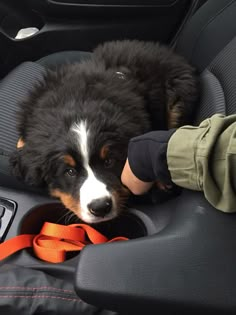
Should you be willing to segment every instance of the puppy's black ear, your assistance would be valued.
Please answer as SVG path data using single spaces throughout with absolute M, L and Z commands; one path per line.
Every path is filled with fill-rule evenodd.
M 27 184 L 35 186 L 43 186 L 44 182 L 42 176 L 42 171 L 40 165 L 37 160 L 38 159 L 35 159 L 31 152 L 30 152 L 24 147 L 19 149 L 18 149 L 12 153 L 9 160 L 11 169 L 14 176 L 20 180 L 22 180 Z

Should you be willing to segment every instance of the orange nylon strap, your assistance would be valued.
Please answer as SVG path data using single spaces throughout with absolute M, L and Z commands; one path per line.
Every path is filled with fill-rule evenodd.
M 124 237 L 117 237 L 110 240 L 93 228 L 85 224 L 74 224 L 66 226 L 52 223 L 45 222 L 39 234 L 37 235 L 25 234 L 17 236 L 0 244 L 0 260 L 4 259 L 18 251 L 25 248 L 32 247 L 36 256 L 45 261 L 53 263 L 57 263 L 65 261 L 67 252 L 76 251 L 80 251 L 85 246 L 89 244 L 98 244 L 108 242 L 112 242 L 124 240 L 128 239 Z

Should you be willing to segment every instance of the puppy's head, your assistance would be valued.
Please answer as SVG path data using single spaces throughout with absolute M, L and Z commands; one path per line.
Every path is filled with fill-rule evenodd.
M 120 177 L 125 161 L 127 153 L 128 138 L 126 139 L 115 132 L 98 130 L 95 122 L 91 127 L 86 120 L 81 120 L 73 123 L 67 131 L 61 133 L 57 140 L 48 140 L 43 143 L 39 141 L 19 142 L 18 149 L 16 153 L 12 156 L 11 161 L 15 175 L 22 178 L 31 185 L 42 185 L 46 183 L 50 193 L 53 197 L 59 198 L 66 208 L 72 211 L 82 220 L 88 223 L 96 223 L 112 219 L 116 217 L 124 207 L 128 194 L 128 190 L 121 185 Z
M 122 209 L 126 198 L 129 192 L 121 185 L 120 177 L 127 153 L 127 144 L 120 140 L 116 135 L 106 132 L 97 132 L 95 126 L 90 127 L 86 120 L 82 120 L 73 124 L 70 129 L 70 135 L 71 149 L 61 157 L 57 170 L 55 181 L 52 177 L 48 183 L 51 195 L 59 198 L 65 206 L 71 210 L 80 218 L 84 221 L 90 223 L 95 223 L 112 219 L 117 216 Z

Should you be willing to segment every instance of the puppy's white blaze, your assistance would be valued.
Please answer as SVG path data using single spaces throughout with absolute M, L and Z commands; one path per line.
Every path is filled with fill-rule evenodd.
M 85 166 L 88 166 L 89 162 L 89 154 L 88 147 L 89 129 L 87 128 L 87 124 L 86 120 L 84 121 L 82 121 L 77 124 L 77 123 L 72 126 L 72 131 L 76 133 L 78 137 L 78 142 L 80 149 L 80 151 L 83 157 Z
M 93 215 L 89 212 L 88 206 L 93 200 L 101 198 L 108 197 L 112 198 L 113 202 L 114 202 L 113 198 L 107 189 L 105 184 L 98 180 L 89 165 L 89 155 L 88 142 L 90 133 L 87 127 L 87 121 L 82 121 L 72 126 L 72 131 L 75 132 L 78 137 L 78 143 L 83 159 L 84 168 L 87 170 L 88 176 L 82 185 L 80 189 L 80 200 L 81 216 L 82 220 L 87 221 L 85 222 L 91 223 L 100 221 L 104 221 L 111 218 L 115 215 L 113 211 L 105 218 L 98 218 Z
M 102 198 L 106 197 L 110 197 L 111 199 L 111 195 L 107 189 L 105 184 L 99 180 L 97 179 L 92 170 L 88 165 L 86 169 L 88 173 L 88 177 L 87 178 L 82 185 L 80 189 L 80 203 L 81 209 L 84 214 L 89 212 L 88 206 L 93 200 Z

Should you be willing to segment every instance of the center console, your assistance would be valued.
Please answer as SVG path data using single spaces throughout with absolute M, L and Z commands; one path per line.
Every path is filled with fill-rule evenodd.
M 105 224 L 99 224 L 94 227 L 110 238 L 123 235 L 131 240 L 97 245 L 88 245 L 80 253 L 68 258 L 65 262 L 58 264 L 51 264 L 39 260 L 31 250 L 23 250 L 13 255 L 0 264 L 14 264 L 40 270 L 63 279 L 68 279 L 74 284 L 79 297 L 86 302 L 101 308 L 114 310 L 126 314 L 142 314 L 147 310 L 172 311 L 184 310 L 198 313 L 202 311 L 229 314 L 236 309 L 236 303 L 234 297 L 236 290 L 236 280 L 231 272 L 236 259 L 235 214 L 226 215 L 216 210 L 208 204 L 202 194 L 185 190 L 178 198 L 158 205 L 134 205 L 118 218 Z M 61 204 L 44 195 L 1 188 L 1 205 L 1 229 L 2 241 L 23 233 L 37 234 L 45 221 L 66 224 L 75 223 L 67 218 L 66 211 Z

